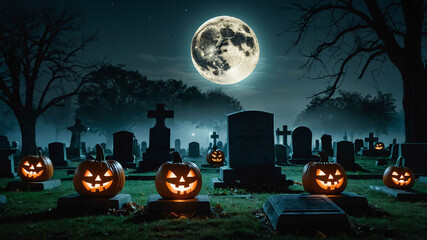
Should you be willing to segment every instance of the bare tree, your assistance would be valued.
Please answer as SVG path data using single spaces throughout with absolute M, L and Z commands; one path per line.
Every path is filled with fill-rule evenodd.
M 36 122 L 39 116 L 52 106 L 59 106 L 63 104 L 65 99 L 75 95 L 84 84 L 89 81 L 90 71 L 95 67 L 84 62 L 81 55 L 82 50 L 93 40 L 95 36 L 79 37 L 82 24 L 82 16 L 78 11 L 74 11 L 69 7 L 46 4 L 39 6 L 41 2 L 3 1 L 0 6 L 0 100 L 10 107 L 15 115 L 21 129 L 22 143 L 22 154 L 28 154 L 34 151 L 36 144 Z
M 293 45 L 291 45 L 308 58 L 304 66 L 307 71 L 305 76 L 318 79 L 329 79 L 328 87 L 313 96 L 326 95 L 328 99 L 333 95 L 344 79 L 353 76 L 361 78 L 369 71 L 379 70 L 382 63 L 389 60 L 400 72 L 403 83 L 403 107 L 405 115 L 405 142 L 427 142 L 427 71 L 425 61 L 427 26 L 425 18 L 427 10 L 427 4 L 422 0 L 391 0 L 387 1 L 367 0 L 360 1 L 344 0 L 323 1 L 293 1 L 286 9 L 297 14 L 296 18 L 292 20 L 286 31 L 296 32 L 297 36 Z M 313 49 L 306 51 L 313 43 L 313 38 L 319 38 Z

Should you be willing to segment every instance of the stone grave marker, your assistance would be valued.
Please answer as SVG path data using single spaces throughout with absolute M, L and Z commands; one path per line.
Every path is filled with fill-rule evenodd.
M 282 144 L 275 144 L 275 150 L 276 164 L 279 165 L 284 165 L 289 164 L 287 157 L 288 157 L 287 150 L 286 146 Z
M 341 165 L 346 169 L 346 167 L 351 167 L 355 166 L 354 146 L 353 142 L 347 141 L 341 141 L 337 143 L 336 157 L 334 157 L 335 162 L 339 163 Z
M 169 154 L 171 150 L 170 145 L 170 129 L 166 127 L 165 123 L 165 119 L 174 117 L 174 110 L 165 110 L 165 104 L 157 104 L 156 110 L 151 110 L 147 113 L 148 118 L 156 118 L 156 123 L 154 127 L 150 129 L 149 136 L 149 146 L 146 151 L 143 155 L 143 161 L 141 161 L 138 168 L 138 172 L 144 172 L 149 171 L 156 170 L 165 162 L 170 160 Z
M 287 136 L 291 135 L 291 131 L 288 131 L 288 127 L 287 125 L 283 125 L 281 131 L 278 127 L 276 130 L 276 132 L 277 144 L 281 144 L 280 143 L 284 145 L 288 145 L 288 143 Z M 280 140 L 280 136 L 283 136 L 283 140 L 281 143 Z
M 316 139 L 315 142 L 315 146 L 313 150 L 313 152 L 319 152 L 320 150 L 320 144 L 319 139 Z
M 391 148 L 389 159 L 392 160 L 396 161 L 398 159 L 399 155 L 399 150 L 400 144 L 393 144 Z
M 175 142 L 175 151 L 179 152 L 181 156 L 184 156 L 186 152 L 185 149 L 181 148 L 181 141 L 180 139 L 176 139 Z
M 222 150 L 224 146 L 222 141 L 218 141 L 217 145 L 218 149 L 221 149 Z
M 405 157 L 404 166 L 409 168 L 413 170 L 416 174 L 424 175 L 427 174 L 427 162 L 425 158 L 426 158 L 427 154 L 427 143 L 403 143 L 399 144 L 399 156 Z
M 212 179 L 212 184 L 214 188 L 232 186 L 238 180 L 251 183 L 270 182 L 277 184 L 285 184 L 286 179 L 286 175 L 281 173 L 281 167 L 275 165 L 274 132 L 274 115 L 270 113 L 259 111 L 241 111 L 236 113 L 228 114 L 227 118 L 228 122 L 228 165 L 220 168 L 220 177 Z
M 66 147 L 64 143 L 58 142 L 48 143 L 49 155 L 49 157 L 51 160 L 54 166 L 54 167 L 63 166 L 68 166 L 68 162 L 66 156 Z
M 135 138 L 133 133 L 128 131 L 120 131 L 113 134 L 113 156 L 108 156 L 107 159 L 110 159 L 118 161 L 124 168 L 136 168 L 135 157 L 133 154 L 133 142 L 134 138 Z
M 199 157 L 200 155 L 200 144 L 196 142 L 190 142 L 189 145 L 189 151 L 188 156 L 191 157 Z
M 85 157 L 82 153 L 81 142 L 81 132 L 85 132 L 89 129 L 84 125 L 83 125 L 81 120 L 79 119 L 75 119 L 75 123 L 74 125 L 66 128 L 72 132 L 71 140 L 69 148 L 66 148 L 66 153 L 68 158 L 70 159 L 77 160 L 81 160 L 85 159 Z
M 141 152 L 142 154 L 146 152 L 147 146 L 147 142 L 143 141 L 141 143 Z
M 323 134 L 321 138 L 321 147 L 322 151 L 325 151 L 328 155 L 329 156 L 334 156 L 334 151 L 332 147 L 332 136 L 327 134 Z
M 137 139 L 133 139 L 132 150 L 133 154 L 136 158 L 140 158 L 141 156 L 140 147 Z
M 407 190 L 390 188 L 386 186 L 379 186 L 369 185 L 370 189 L 376 191 L 382 192 L 394 197 L 395 198 L 400 201 L 427 201 L 427 193 L 412 189 Z
M 375 149 L 374 144 L 378 142 L 378 137 L 374 137 L 374 135 L 371 131 L 368 138 L 365 138 L 365 143 L 368 143 L 368 149 L 364 149 L 362 152 L 363 157 L 364 156 L 371 157 L 385 156 L 389 156 L 389 152 L 385 149 L 380 149 L 382 150 Z
M 217 140 L 219 137 L 219 136 L 216 132 L 212 132 L 214 133 L 210 136 L 213 140 L 213 146 L 211 147 L 217 146 Z
M 364 143 L 363 139 L 355 139 L 355 140 L 354 144 L 355 148 L 354 150 L 356 154 L 364 147 Z
M 7 137 L 5 136 L 0 136 L 0 177 L 5 178 L 11 178 L 16 177 L 16 174 L 14 168 L 14 154 L 16 153 L 16 149 L 12 148 L 11 147 Z
M 292 138 L 292 146 L 293 152 L 292 157 L 289 161 L 292 163 L 299 164 L 305 164 L 311 161 L 317 161 L 320 159 L 315 156 L 312 153 L 311 146 L 312 148 L 312 133 L 310 129 L 306 127 L 302 126 L 294 129 L 291 136 Z

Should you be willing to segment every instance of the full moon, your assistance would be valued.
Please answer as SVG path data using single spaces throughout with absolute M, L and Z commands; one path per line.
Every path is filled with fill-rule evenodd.
M 193 63 L 198 72 L 205 78 L 210 81 L 219 84 L 233 84 L 241 81 L 250 75 L 256 66 L 259 59 L 259 44 L 255 34 L 251 28 L 246 23 L 239 19 L 228 16 L 220 16 L 211 19 L 202 24 L 195 33 L 192 40 L 191 49 L 191 54 Z

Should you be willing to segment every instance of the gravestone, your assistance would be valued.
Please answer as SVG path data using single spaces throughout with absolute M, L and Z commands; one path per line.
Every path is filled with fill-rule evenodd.
M 382 192 L 394 197 L 395 198 L 400 201 L 427 201 L 427 193 L 425 192 L 420 191 L 412 189 L 397 189 L 391 188 L 384 186 L 379 186 L 369 185 L 370 189 L 376 191 Z
M 287 136 L 291 135 L 291 131 L 288 131 L 288 127 L 287 125 L 283 125 L 282 128 L 281 132 L 278 127 L 276 130 L 277 144 L 280 144 L 280 136 L 283 136 L 283 140 L 281 144 L 289 146 L 288 145 L 288 143 Z
M 171 150 L 170 145 L 170 129 L 166 127 L 165 123 L 165 119 L 174 117 L 174 110 L 165 110 L 165 104 L 157 104 L 156 110 L 151 110 L 147 113 L 148 118 L 156 118 L 156 123 L 154 127 L 150 129 L 149 138 L 149 147 L 143 155 L 143 161 L 141 161 L 139 165 L 138 172 L 144 172 L 149 171 L 156 170 L 165 162 L 170 161 L 170 156 L 169 154 Z
M 336 162 L 344 167 L 344 168 L 349 167 L 355 166 L 354 146 L 353 142 L 347 141 L 341 141 L 337 143 L 336 157 L 334 157 L 335 162 Z
M 17 141 L 13 141 L 11 145 L 12 148 L 15 149 L 16 149 L 16 153 L 13 155 L 18 158 L 21 156 L 21 152 L 19 148 L 19 143 Z
M 141 141 L 141 152 L 142 154 L 146 152 L 147 146 L 147 142 L 143 141 L 142 143 Z
M 136 158 L 140 158 L 141 156 L 141 154 L 139 144 L 137 139 L 133 139 L 132 150 L 133 154 Z
M 6 189 L 9 191 L 39 191 L 50 190 L 58 187 L 62 185 L 61 180 L 59 179 L 49 179 L 49 180 L 37 182 L 28 182 L 20 180 L 8 182 Z
M 289 161 L 292 163 L 299 164 L 305 164 L 311 161 L 317 161 L 319 160 L 316 156 L 312 155 L 312 149 L 311 151 L 312 143 L 312 133 L 310 129 L 306 127 L 302 126 L 298 127 L 293 130 L 291 135 L 292 139 L 292 146 L 293 152 L 292 157 Z
M 213 146 L 212 147 L 218 146 L 217 145 L 217 140 L 219 137 L 219 136 L 216 132 L 212 132 L 214 133 L 210 136 L 213 140 Z
M 322 151 L 324 151 L 329 155 L 327 156 L 332 156 L 334 155 L 334 151 L 332 147 L 332 136 L 327 134 L 323 134 L 321 138 L 321 147 Z
M 222 141 L 218 141 L 217 145 L 218 149 L 221 149 L 222 150 L 224 146 Z
M 89 197 L 83 196 L 79 194 L 72 194 L 64 196 L 59 198 L 57 202 L 57 211 L 61 213 L 72 214 L 82 214 L 82 215 L 106 213 L 110 212 L 113 209 L 120 210 L 126 204 L 132 202 L 131 195 L 121 193 L 111 198 L 105 198 Z
M 413 170 L 416 174 L 424 175 L 427 174 L 427 162 L 425 158 L 427 155 L 427 143 L 403 143 L 399 144 L 399 156 L 405 157 L 404 166 L 409 168 Z
M 75 123 L 74 126 L 68 127 L 67 129 L 71 131 L 72 135 L 70 144 L 69 148 L 66 148 L 67 157 L 70 159 L 81 160 L 82 160 L 86 157 L 82 154 L 81 141 L 81 132 L 85 132 L 89 129 L 84 125 L 83 125 L 80 119 L 75 119 Z
M 396 161 L 398 159 L 399 155 L 399 150 L 400 144 L 393 144 L 391 148 L 389 159 L 392 160 Z
M 364 143 L 363 139 L 356 139 L 354 144 L 355 148 L 354 150 L 356 154 L 364 147 Z
M 181 141 L 180 139 L 176 139 L 175 142 L 175 151 L 179 152 L 181 156 L 184 156 L 186 152 L 184 148 L 183 150 L 181 147 Z
M 200 155 L 200 144 L 196 142 L 190 142 L 189 145 L 189 149 L 188 156 L 191 157 L 199 157 Z
M 68 162 L 66 156 L 65 152 L 66 154 L 65 148 L 66 150 L 65 144 L 60 142 L 54 142 L 48 144 L 49 156 L 52 162 L 54 167 L 63 166 L 68 166 Z
M 11 178 L 16 177 L 16 174 L 14 170 L 14 154 L 16 153 L 16 149 L 12 148 L 11 147 L 7 137 L 5 136 L 0 136 L 0 177 L 3 178 Z
M 287 157 L 288 156 L 287 151 L 287 149 L 285 145 L 281 144 L 275 144 L 275 150 L 276 164 L 279 165 L 284 165 L 289 164 Z
M 135 157 L 133 154 L 133 141 L 135 137 L 133 133 L 128 131 L 120 131 L 113 134 L 113 155 L 111 158 L 109 155 L 108 159 L 112 159 L 118 161 L 123 167 L 128 168 L 136 168 Z
M 227 115 L 228 125 L 228 161 L 227 166 L 220 167 L 220 177 L 212 179 L 212 184 L 214 188 L 232 186 L 237 181 L 241 181 L 251 183 L 261 183 L 270 182 L 274 184 L 285 184 L 287 176 L 281 173 L 281 167 L 275 165 L 274 132 L 273 123 L 274 115 L 270 113 L 259 111 L 241 111 Z
M 315 142 L 315 146 L 313 150 L 313 152 L 319 152 L 320 150 L 320 143 L 318 139 L 316 139 Z
M 383 149 L 379 150 L 374 148 L 374 144 L 378 142 L 378 137 L 374 137 L 374 135 L 371 131 L 368 138 L 365 138 L 365 143 L 368 143 L 368 149 L 364 149 L 362 152 L 363 157 L 364 156 L 371 157 L 385 156 L 389 156 L 389 152 L 385 149 Z

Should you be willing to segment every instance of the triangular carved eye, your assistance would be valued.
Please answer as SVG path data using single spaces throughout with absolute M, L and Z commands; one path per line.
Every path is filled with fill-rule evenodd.
M 26 166 L 30 166 L 29 162 L 27 161 L 23 164 Z
M 394 176 L 398 176 L 399 174 L 395 171 L 393 171 L 392 174 Z
M 316 175 L 319 176 L 325 176 L 326 175 L 322 170 L 318 169 L 317 168 L 317 172 Z
M 337 176 L 341 175 L 340 171 L 337 169 L 335 175 Z
M 166 178 L 177 178 L 177 177 L 173 172 L 169 170 L 167 175 Z
M 91 177 L 94 175 L 88 170 L 87 169 L 84 175 L 86 177 Z
M 193 171 L 194 170 L 190 170 L 187 176 L 188 177 L 195 177 L 195 175 Z
M 106 177 L 111 177 L 112 176 L 112 172 L 109 170 L 107 170 L 104 175 Z
M 40 161 L 36 166 L 37 167 L 42 167 L 42 165 Z
M 404 176 L 409 176 L 411 175 L 407 172 L 405 172 Z

